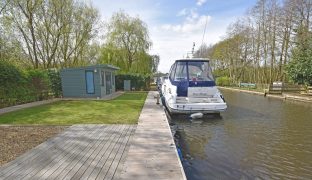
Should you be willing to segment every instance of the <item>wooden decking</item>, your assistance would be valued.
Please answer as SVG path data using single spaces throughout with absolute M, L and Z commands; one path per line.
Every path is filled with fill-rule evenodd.
M 19 179 L 118 179 L 120 174 L 122 165 L 127 153 L 129 145 L 129 139 L 136 129 L 136 125 L 75 125 L 70 127 L 63 133 L 41 144 L 40 145 L 0 168 L 0 179 L 10 179 L 14 180 Z
M 12 180 L 29 179 L 33 180 L 40 179 L 108 179 L 132 179 L 136 180 L 163 179 L 186 180 L 183 168 L 179 159 L 169 125 L 164 111 L 161 106 L 157 105 L 154 97 L 158 92 L 149 92 L 140 116 L 138 125 L 75 125 L 70 127 L 63 133 L 47 141 L 0 168 L 0 180 L 5 179 Z
M 136 131 L 132 138 L 130 148 L 123 167 L 120 178 L 122 179 L 145 180 L 152 180 L 156 179 L 167 180 L 184 180 L 186 179 L 182 165 L 179 159 L 177 151 L 169 125 L 167 118 L 163 109 L 160 105 L 156 105 L 156 101 L 154 98 L 158 92 L 151 92 L 150 90 L 141 113 Z

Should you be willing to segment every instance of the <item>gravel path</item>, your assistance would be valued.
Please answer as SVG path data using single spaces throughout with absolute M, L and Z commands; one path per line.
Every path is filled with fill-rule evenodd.
M 0 126 L 0 166 L 12 160 L 45 141 L 49 138 L 63 131 L 63 130 L 68 127 L 64 126 Z

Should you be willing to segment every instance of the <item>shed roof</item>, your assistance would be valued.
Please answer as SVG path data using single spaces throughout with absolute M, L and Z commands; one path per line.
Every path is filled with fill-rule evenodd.
M 211 61 L 209 59 L 205 58 L 187 58 L 183 59 L 178 59 L 174 61 L 178 62 L 176 61 L 180 62 L 183 61 L 181 62 L 190 61 Z
M 87 66 L 81 67 L 74 67 L 62 69 L 62 71 L 73 70 L 89 69 L 96 68 L 102 68 L 115 70 L 119 70 L 121 68 L 112 65 L 106 64 L 98 64 L 96 65 Z

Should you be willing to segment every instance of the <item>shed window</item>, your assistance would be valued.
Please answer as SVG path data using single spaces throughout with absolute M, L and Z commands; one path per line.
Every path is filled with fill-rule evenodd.
M 86 74 L 86 88 L 87 94 L 93 94 L 95 93 L 94 80 L 94 72 L 92 71 L 87 71 L 85 72 Z
M 112 85 L 115 86 L 115 75 L 116 74 L 112 73 Z
M 101 86 L 105 86 L 105 74 L 103 70 L 101 72 Z

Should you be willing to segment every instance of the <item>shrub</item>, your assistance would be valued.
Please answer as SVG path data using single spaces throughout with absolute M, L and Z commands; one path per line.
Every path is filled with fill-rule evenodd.
M 9 64 L 8 62 L 0 61 L 0 108 L 13 105 L 31 101 L 35 100 L 34 99 L 34 97 L 28 94 L 33 94 L 33 93 L 32 89 L 28 88 L 31 86 L 27 83 L 27 78 L 25 74 L 19 69 L 13 65 Z
M 119 90 L 123 90 L 124 88 L 124 80 L 130 80 L 131 82 L 131 89 L 140 90 L 149 90 L 150 88 L 150 77 L 149 75 L 133 74 L 118 74 L 120 75 L 116 75 L 116 89 Z
M 50 83 L 50 88 L 53 93 L 55 97 L 60 97 L 62 93 L 61 77 L 59 71 L 55 69 L 50 69 L 46 72 L 48 72 L 48 75 Z
M 47 72 L 43 70 L 39 70 L 35 69 L 37 70 L 31 70 L 27 71 L 27 75 L 29 82 L 30 85 L 33 90 L 38 96 L 39 100 L 41 100 L 45 98 L 45 97 L 42 96 L 47 96 L 47 95 L 49 91 L 50 81 Z
M 34 101 L 41 100 L 49 98 L 52 92 L 54 96 L 61 96 L 61 80 L 59 72 L 55 70 L 29 70 L 24 72 L 15 66 L 9 63 L 0 60 L 0 108 Z
M 230 82 L 231 84 L 230 79 L 229 77 L 218 77 L 216 80 L 216 84 L 219 86 L 230 86 Z
M 10 87 L 18 85 L 21 83 L 24 83 L 25 77 L 23 73 L 16 67 L 15 66 L 8 63 L 0 60 L 0 85 L 1 87 L 10 89 Z

